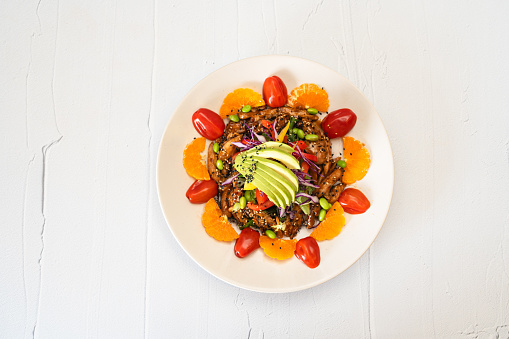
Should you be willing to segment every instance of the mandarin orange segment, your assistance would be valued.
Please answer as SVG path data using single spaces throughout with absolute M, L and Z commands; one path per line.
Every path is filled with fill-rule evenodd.
M 225 215 L 223 215 L 219 207 L 213 197 L 205 204 L 205 210 L 202 216 L 202 223 L 205 228 L 205 230 L 209 235 L 217 240 L 222 241 L 232 241 L 238 238 L 240 236 L 238 234 L 232 226 Z
M 320 223 L 310 235 L 312 237 L 316 239 L 314 240 L 320 241 L 333 239 L 335 237 L 340 233 L 342 228 L 345 224 L 344 211 L 339 202 L 335 202 L 332 206 L 327 212 L 325 219 Z
M 342 181 L 346 184 L 351 184 L 357 181 L 362 179 L 366 174 L 370 166 L 370 155 L 367 149 L 364 144 L 357 140 L 352 137 L 343 137 L 343 156 L 344 160 L 347 164 L 343 174 Z
M 201 154 L 205 149 L 206 138 L 201 137 L 195 139 L 190 143 L 186 146 L 183 155 L 183 164 L 186 171 L 190 176 L 198 180 L 210 180 L 210 177 L 208 171 Z
M 247 88 L 239 88 L 230 93 L 226 96 L 220 109 L 220 114 L 221 118 L 225 118 L 229 115 L 235 115 L 241 110 L 243 106 L 248 105 L 254 107 L 261 106 L 265 105 L 263 98 L 260 94 L 251 89 Z
M 272 258 L 280 260 L 284 260 L 293 257 L 296 247 L 297 239 L 284 240 L 286 239 L 272 239 L 267 236 L 261 236 L 259 239 L 259 243 L 261 247 L 264 251 L 266 255 Z
M 328 93 L 317 85 L 309 83 L 305 83 L 297 87 L 292 90 L 288 99 L 288 105 L 295 108 L 306 109 L 310 108 L 314 108 L 320 111 L 324 112 L 328 110 L 329 106 Z

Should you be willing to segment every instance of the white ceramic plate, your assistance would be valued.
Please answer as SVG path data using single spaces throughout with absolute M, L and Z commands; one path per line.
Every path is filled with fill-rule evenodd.
M 263 292 L 288 292 L 306 289 L 322 283 L 340 274 L 357 261 L 373 242 L 380 230 L 388 212 L 392 196 L 394 179 L 393 157 L 388 137 L 380 118 L 372 105 L 358 89 L 340 74 L 320 64 L 300 58 L 285 56 L 260 56 L 237 61 L 212 73 L 199 82 L 184 98 L 170 119 L 160 145 L 157 168 L 157 185 L 161 206 L 170 229 L 178 242 L 191 258 L 204 269 L 221 280 L 244 289 Z M 201 217 L 204 206 L 189 203 L 185 196 L 187 189 L 194 181 L 186 172 L 182 165 L 182 155 L 186 144 L 199 135 L 192 125 L 191 116 L 199 108 L 207 108 L 218 112 L 224 97 L 236 88 L 249 87 L 261 94 L 264 78 L 277 74 L 285 83 L 289 91 L 303 83 L 316 83 L 329 93 L 330 111 L 342 108 L 350 108 L 357 114 L 358 120 L 350 135 L 365 143 L 371 155 L 371 166 L 366 176 L 353 186 L 362 190 L 371 202 L 371 207 L 366 213 L 359 215 L 346 215 L 346 224 L 339 236 L 332 240 L 320 242 L 321 263 L 316 269 L 310 269 L 296 258 L 280 261 L 267 257 L 261 249 L 242 259 L 237 258 L 233 253 L 234 242 L 219 242 L 207 235 L 201 223 Z M 298 234 L 298 239 L 307 236 L 310 232 L 304 228 Z M 333 148 L 340 148 L 340 139 L 333 139 Z

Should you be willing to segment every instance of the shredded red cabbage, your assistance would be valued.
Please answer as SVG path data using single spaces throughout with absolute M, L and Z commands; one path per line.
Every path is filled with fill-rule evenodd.
M 229 178 L 222 183 L 222 186 L 228 185 L 228 184 L 232 183 L 234 179 L 238 177 L 240 174 L 241 173 L 237 173 L 237 174 Z

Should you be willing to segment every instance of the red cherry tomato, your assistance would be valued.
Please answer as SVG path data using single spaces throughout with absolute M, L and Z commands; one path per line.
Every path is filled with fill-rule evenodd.
M 258 189 L 256 189 L 256 197 L 258 204 L 262 204 L 264 203 L 268 200 L 268 196 L 264 193 Z
M 193 124 L 198 133 L 207 139 L 214 140 L 218 138 L 223 134 L 225 127 L 225 123 L 218 114 L 208 109 L 204 108 L 200 108 L 193 114 L 192 119 Z
M 248 227 L 242 230 L 239 237 L 236 241 L 234 248 L 234 252 L 237 257 L 242 258 L 246 257 L 249 254 L 261 246 L 259 244 L 260 233 L 253 229 Z
M 332 139 L 345 136 L 354 126 L 356 124 L 357 118 L 356 114 L 348 108 L 344 108 L 332 112 L 327 115 L 323 120 L 321 124 L 322 128 L 327 136 Z
M 343 208 L 346 213 L 353 214 L 361 214 L 370 208 L 370 202 L 366 197 L 360 190 L 353 188 L 346 188 L 341 194 L 338 201 Z
M 295 256 L 310 268 L 316 268 L 320 263 L 320 250 L 317 242 L 314 238 L 310 237 L 306 237 L 299 240 L 296 245 Z
M 287 89 L 284 83 L 278 76 L 272 76 L 265 79 L 263 86 L 263 98 L 266 104 L 271 107 L 279 107 L 284 106 L 287 102 Z
M 188 198 L 190 202 L 194 204 L 198 204 L 205 203 L 212 198 L 217 195 L 218 191 L 217 184 L 214 180 L 196 180 L 189 188 L 186 193 L 186 197 Z

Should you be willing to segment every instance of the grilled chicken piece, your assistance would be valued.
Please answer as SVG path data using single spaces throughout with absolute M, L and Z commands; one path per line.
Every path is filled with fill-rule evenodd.
M 225 161 L 229 159 L 233 156 L 234 153 L 238 151 L 238 147 L 232 144 L 234 142 L 240 142 L 242 138 L 242 134 L 235 134 L 235 137 L 232 138 L 227 140 L 222 146 L 220 152 L 219 150 L 218 158 L 223 161 Z
M 233 215 L 231 213 L 229 210 L 228 198 L 232 189 L 232 185 L 230 184 L 223 188 L 223 190 L 221 194 L 221 199 L 220 203 L 222 212 L 229 218 Z
M 321 184 L 318 184 L 321 186 L 315 192 L 318 197 L 322 197 L 329 193 L 329 191 L 334 184 L 339 180 L 340 180 L 343 174 L 343 169 L 340 167 L 338 167 L 329 175 L 325 178 Z
M 253 212 L 253 222 L 263 231 L 270 228 L 271 225 L 275 225 L 276 221 L 267 213 L 263 211 L 259 211 L 261 212 Z
M 320 205 L 318 204 L 311 204 L 310 207 L 310 213 L 311 214 L 307 215 L 307 228 L 309 229 L 313 228 L 317 217 L 320 211 Z
M 345 186 L 343 184 L 339 184 L 334 186 L 333 186 L 327 194 L 325 194 L 325 197 L 331 205 L 338 201 L 340 195 L 344 189 Z

